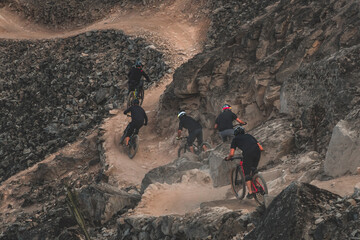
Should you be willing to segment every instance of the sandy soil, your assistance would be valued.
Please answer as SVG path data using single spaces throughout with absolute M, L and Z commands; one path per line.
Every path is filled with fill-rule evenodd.
M 163 6 L 156 11 L 145 10 L 139 14 L 128 11 L 117 10 L 105 19 L 77 30 L 57 32 L 46 29 L 28 22 L 10 12 L 6 8 L 0 9 L 0 38 L 17 39 L 26 39 L 63 38 L 96 29 L 119 29 L 130 35 L 143 37 L 167 54 L 167 59 L 172 65 L 173 69 L 201 51 L 201 44 L 206 36 L 206 30 L 209 24 L 208 19 L 190 19 L 185 16 L 186 8 L 190 0 L 175 0 L 173 4 Z M 168 139 L 164 139 L 155 134 L 154 119 L 160 96 L 166 87 L 172 80 L 172 75 L 170 74 L 164 77 L 157 86 L 153 86 L 145 92 L 145 98 L 143 106 L 149 118 L 149 125 L 143 127 L 140 131 L 140 145 L 138 153 L 133 159 L 129 159 L 118 143 L 123 131 L 130 120 L 122 113 L 125 107 L 112 111 L 113 116 L 107 119 L 101 128 L 105 130 L 104 138 L 108 169 L 106 173 L 111 184 L 120 187 L 131 185 L 140 185 L 145 174 L 151 169 L 173 161 L 176 156 L 175 145 Z M 217 189 L 212 188 L 212 183 L 184 181 L 175 185 L 159 184 L 151 185 L 145 193 L 139 206 L 134 210 L 133 214 L 147 214 L 151 215 L 180 214 L 195 210 L 203 206 L 224 206 L 234 209 L 241 208 L 251 212 L 257 206 L 253 200 L 244 200 L 240 202 L 232 197 L 229 186 Z M 349 177 L 345 177 L 325 182 L 312 182 L 316 185 L 342 195 L 352 194 L 354 184 L 360 182 L 360 175 Z M 192 8 L 187 11 L 201 11 L 200 0 L 198 5 L 191 4 Z M 72 146 L 68 146 L 68 151 L 76 151 L 76 143 Z M 7 191 L 5 182 L 0 190 Z M 21 173 L 11 179 L 14 179 L 25 173 Z M 49 157 L 46 161 L 51 161 L 54 157 Z M 33 171 L 36 166 L 26 171 Z

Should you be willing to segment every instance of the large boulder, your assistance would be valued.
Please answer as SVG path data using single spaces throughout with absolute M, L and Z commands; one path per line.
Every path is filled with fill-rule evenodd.
M 88 220 L 97 226 L 100 226 L 108 221 L 116 214 L 121 211 L 125 212 L 127 210 L 135 207 L 141 198 L 140 194 L 135 191 L 131 193 L 126 191 L 117 189 L 107 184 L 101 184 L 99 185 L 94 185 L 86 186 L 80 189 L 78 195 L 78 199 L 80 204 L 80 208 L 84 211 L 86 217 L 88 217 Z
M 341 176 L 347 173 L 356 173 L 358 167 L 360 167 L 360 112 L 360 108 L 357 108 L 349 114 L 345 120 L 341 120 L 334 128 L 331 139 L 326 156 L 325 160 L 324 167 L 325 174 L 330 176 L 335 177 Z
M 195 160 L 200 159 L 194 154 L 190 153 L 185 155 L 166 165 L 155 168 L 148 172 L 144 177 L 141 184 L 141 192 L 143 193 L 147 187 L 151 184 L 156 183 L 165 183 L 170 184 L 180 182 L 183 175 L 185 175 L 188 170 L 197 169 L 204 167 L 203 163 Z
M 230 145 L 229 143 L 225 143 L 220 145 L 213 151 L 211 153 L 209 156 L 209 167 L 210 175 L 212 179 L 214 188 L 215 187 L 219 187 L 227 185 L 231 184 L 230 183 L 230 177 L 231 171 L 239 162 L 239 160 L 235 160 L 230 162 L 228 161 L 224 161 L 224 157 L 226 157 L 229 153 Z
M 296 182 L 293 182 L 274 199 L 263 216 L 259 216 L 257 227 L 249 234 L 245 236 L 245 240 L 289 239 L 287 240 L 308 239 L 348 239 L 355 236 L 360 226 L 359 217 L 359 213 L 360 207 L 354 199 L 342 199 L 337 195 L 309 184 Z

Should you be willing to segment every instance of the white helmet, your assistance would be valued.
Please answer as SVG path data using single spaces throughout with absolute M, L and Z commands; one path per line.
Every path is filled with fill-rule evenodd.
M 177 116 L 179 117 L 177 118 L 179 118 L 186 115 L 186 112 L 184 110 L 180 110 Z

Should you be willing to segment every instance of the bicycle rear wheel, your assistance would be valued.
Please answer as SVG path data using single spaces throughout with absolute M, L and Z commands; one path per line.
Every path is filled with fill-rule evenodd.
M 127 98 L 127 107 L 128 109 L 131 105 L 132 101 L 136 98 L 135 95 L 134 91 L 130 91 Z
M 139 105 L 141 106 L 143 102 L 144 98 L 144 90 L 145 89 L 141 88 L 138 93 L 138 97 L 137 97 L 139 101 Z
M 259 174 L 255 174 L 252 179 L 252 190 L 255 194 L 255 199 L 258 204 L 261 205 L 265 204 L 265 194 L 268 194 L 268 191 L 266 183 L 264 178 Z
M 237 198 L 238 199 L 240 200 L 244 198 L 246 189 L 245 186 L 245 179 L 241 168 L 239 165 L 232 169 L 231 174 L 231 186 L 234 193 Z
M 186 146 L 180 146 L 180 148 L 178 150 L 178 157 L 181 157 L 187 150 Z
M 203 147 L 204 145 L 207 149 L 208 150 L 212 148 L 210 144 L 206 142 L 203 142 L 200 147 L 201 147 L 201 152 L 203 151 Z
M 128 155 L 131 160 L 134 156 L 135 156 L 138 149 L 138 135 L 135 135 L 131 137 L 129 142 L 128 149 Z

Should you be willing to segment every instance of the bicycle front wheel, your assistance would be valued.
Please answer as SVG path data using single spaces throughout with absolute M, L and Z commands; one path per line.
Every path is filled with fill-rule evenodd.
M 132 136 L 129 142 L 128 149 L 128 155 L 131 160 L 134 156 L 135 156 L 138 149 L 138 135 L 133 135 L 135 136 Z
M 252 190 L 255 194 L 255 199 L 258 204 L 261 205 L 265 204 L 265 194 L 268 194 L 268 189 L 264 178 L 259 174 L 255 174 L 252 179 L 252 185 L 251 183 L 252 189 Z
M 246 189 L 245 186 L 245 178 L 242 171 L 241 167 L 239 165 L 232 169 L 231 174 L 231 186 L 234 193 L 237 198 L 238 199 L 240 200 L 244 198 Z

